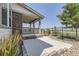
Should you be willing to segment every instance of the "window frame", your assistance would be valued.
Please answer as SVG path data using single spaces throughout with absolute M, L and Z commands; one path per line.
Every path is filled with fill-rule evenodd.
M 12 25 L 12 12 L 11 7 L 9 3 L 3 3 L 2 5 L 2 23 L 3 27 L 10 27 L 11 29 Z M 3 24 L 3 9 L 6 9 L 7 10 L 6 19 L 7 17 L 6 21 L 6 24 Z M 5 7 L 7 8 L 3 7 L 3 4 L 4 4 L 8 5 Z M 9 9 L 9 10 L 8 11 L 8 9 Z

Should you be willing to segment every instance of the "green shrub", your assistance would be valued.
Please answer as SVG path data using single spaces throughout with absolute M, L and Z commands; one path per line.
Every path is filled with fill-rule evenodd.
M 50 34 L 50 30 L 48 28 L 45 32 L 44 30 L 44 35 L 47 36 L 51 35 Z
M 66 38 L 71 39 L 75 39 L 77 37 L 73 35 L 74 34 L 66 33 L 62 33 L 64 34 L 60 33 L 59 38 L 63 39 Z
M 64 39 L 64 36 L 61 32 L 58 36 L 58 38 L 63 39 Z

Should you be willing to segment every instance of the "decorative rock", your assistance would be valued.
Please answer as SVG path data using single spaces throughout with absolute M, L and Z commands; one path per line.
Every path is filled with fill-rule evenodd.
M 50 56 L 56 56 L 57 55 L 57 51 L 54 51 L 49 54 L 47 55 Z

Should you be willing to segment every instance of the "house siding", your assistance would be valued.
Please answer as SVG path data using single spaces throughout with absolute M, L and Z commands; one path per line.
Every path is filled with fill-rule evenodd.
M 4 28 L 0 28 L 0 41 L 2 39 L 6 39 L 8 37 L 12 34 L 11 29 Z

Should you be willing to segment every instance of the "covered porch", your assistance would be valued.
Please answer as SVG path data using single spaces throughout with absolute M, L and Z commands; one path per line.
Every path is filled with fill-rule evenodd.
M 18 4 L 20 3 L 16 4 L 12 3 L 14 4 L 11 4 L 12 12 L 13 17 L 11 18 L 13 19 L 12 22 L 12 29 L 13 27 L 12 31 L 15 32 L 18 30 L 22 35 L 24 37 L 29 36 L 27 35 L 32 35 L 32 36 L 36 34 L 39 34 L 41 33 L 40 28 L 41 30 L 41 21 L 44 17 L 44 16 L 34 10 L 26 5 L 27 4 Z M 23 23 L 25 23 L 29 25 L 28 29 L 27 27 L 23 27 Z M 36 28 L 35 29 L 36 25 L 35 27 L 36 24 L 34 23 L 38 23 L 38 27 Z M 39 35 L 37 35 L 37 36 L 38 36 Z

